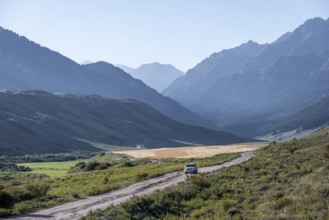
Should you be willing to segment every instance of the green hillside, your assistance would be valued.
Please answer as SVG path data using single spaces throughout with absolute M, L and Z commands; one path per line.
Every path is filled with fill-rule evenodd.
M 146 197 L 136 198 L 117 207 L 113 207 L 106 210 L 90 214 L 86 219 L 216 219 L 329 219 L 329 133 L 329 128 L 309 137 L 278 144 L 273 144 L 257 152 L 256 157 L 245 163 L 224 169 L 212 174 L 190 178 L 188 182 L 177 187 Z

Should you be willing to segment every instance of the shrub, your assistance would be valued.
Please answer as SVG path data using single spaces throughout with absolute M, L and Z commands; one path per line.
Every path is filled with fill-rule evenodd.
M 104 170 L 108 168 L 109 167 L 114 166 L 110 163 L 101 163 L 94 161 L 86 164 L 85 162 L 81 162 L 77 163 L 74 167 L 70 168 L 69 172 L 74 172 L 89 171 L 100 170 Z
M 196 188 L 200 190 L 205 188 L 209 188 L 211 184 L 207 181 L 204 175 L 205 174 L 201 174 L 196 176 L 191 176 L 189 179 L 192 185 Z
M 231 217 L 237 215 L 241 214 L 241 210 L 235 207 L 231 208 L 228 210 L 228 213 Z
M 91 162 L 87 164 L 85 168 L 86 171 L 92 171 L 96 169 L 100 164 L 101 163 L 95 162 Z
M 31 192 L 26 190 L 22 188 L 13 188 L 15 189 L 10 189 L 9 193 L 10 193 L 16 203 L 19 202 L 23 201 L 28 200 L 34 199 L 35 197 Z
M 132 167 L 136 165 L 131 161 L 126 161 L 124 162 L 123 162 L 122 166 L 125 167 Z
M 0 217 L 4 217 L 9 216 L 12 214 L 12 210 L 10 209 L 6 209 L 0 208 Z
M 273 207 L 275 211 L 276 210 L 279 210 L 287 206 L 291 203 L 291 200 L 287 199 L 280 199 L 279 201 L 275 203 Z
M 14 203 L 14 199 L 8 192 L 2 191 L 0 191 L 0 208 L 4 208 L 7 209 L 12 208 L 15 202 Z
M 37 184 L 31 184 L 27 185 L 27 190 L 31 192 L 36 198 L 40 198 L 46 195 L 48 192 L 50 188 L 50 185 L 46 183 L 41 183 Z
M 105 164 L 101 164 L 96 168 L 99 170 L 104 170 L 108 168 L 109 167 Z
M 76 164 L 75 167 L 77 167 L 81 169 L 84 169 L 86 167 L 86 163 L 84 162 L 80 162 Z
M 75 198 L 80 198 L 79 194 L 77 193 L 71 193 L 72 197 Z
M 143 173 L 138 173 L 136 176 L 136 181 L 138 181 L 144 179 L 149 176 L 149 174 L 145 172 L 141 172 Z
M 109 180 L 106 176 L 103 180 L 104 185 L 105 184 L 109 183 Z
M 224 200 L 221 202 L 221 206 L 224 211 L 227 212 L 235 207 L 237 203 L 235 200 L 227 199 L 229 200 Z

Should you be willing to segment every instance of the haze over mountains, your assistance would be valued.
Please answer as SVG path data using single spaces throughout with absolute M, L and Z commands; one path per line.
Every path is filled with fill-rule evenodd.
M 161 91 L 166 88 L 175 80 L 179 77 L 183 76 L 183 72 L 179 70 L 172 65 L 168 64 L 161 64 L 157 62 L 156 62 L 148 64 L 144 64 L 139 67 L 135 69 L 127 66 L 121 65 L 116 65 L 135 78 L 138 79 L 142 80 L 145 84 L 155 89 L 159 92 L 163 92 Z
M 0 150 L 8 154 L 57 152 L 77 150 L 98 150 L 89 143 L 96 142 L 114 145 L 131 146 L 138 144 L 146 144 L 153 147 L 180 146 L 191 143 L 204 144 L 216 144 L 233 143 L 254 140 L 236 136 L 232 134 L 211 129 L 220 129 L 240 135 L 252 137 L 271 133 L 275 134 L 295 129 L 311 129 L 329 123 L 329 19 L 314 18 L 307 21 L 292 32 L 283 35 L 271 44 L 260 44 L 250 41 L 234 48 L 215 53 L 198 64 L 184 75 L 172 66 L 155 63 L 142 65 L 139 69 L 130 69 L 124 66 L 116 67 L 109 63 L 99 62 L 80 65 L 59 53 L 52 51 L 10 31 L 0 28 L 0 89 L 15 89 L 0 93 Z M 179 77 L 160 94 L 153 87 L 159 91 L 172 80 Z M 131 73 L 134 77 L 143 79 L 145 83 L 133 77 L 126 72 Z M 56 95 L 50 93 L 62 93 Z
M 279 119 L 293 115 L 305 108 L 316 104 L 329 94 L 329 19 L 314 18 L 307 21 L 290 33 L 286 33 L 273 43 L 261 45 L 251 41 L 234 48 L 215 53 L 188 71 L 185 76 L 178 79 L 162 93 L 169 96 L 195 112 L 216 123 L 217 127 L 228 129 L 239 134 L 254 135 L 253 129 L 239 129 L 248 124 L 258 124 Z M 257 133 L 267 133 L 268 129 L 260 129 Z
M 321 98 L 316 104 L 305 108 L 301 110 L 296 113 L 280 118 L 272 120 L 264 121 L 258 121 L 258 122 L 242 124 L 223 127 L 223 131 L 224 130 L 242 135 L 255 137 L 260 136 L 267 134 L 274 135 L 290 131 L 294 131 L 298 133 L 305 130 L 309 130 L 329 125 L 329 96 Z
M 86 65 L 80 65 L 66 57 L 56 52 L 52 51 L 10 31 L 0 28 L 0 88 L 7 89 L 37 89 L 52 92 L 95 94 L 112 98 L 133 98 L 149 104 L 166 115 L 178 121 L 188 124 L 216 128 L 213 124 L 187 109 L 171 99 L 162 95 L 144 84 L 142 81 L 135 79 L 120 69 L 108 63 L 102 62 Z
M 0 152 L 4 154 L 49 153 L 67 152 L 74 150 L 98 150 L 89 143 L 94 142 L 111 145 L 128 146 L 134 146 L 138 144 L 144 144 L 150 147 L 160 147 L 185 146 L 189 143 L 206 144 L 223 144 L 252 141 L 252 139 L 238 137 L 232 134 L 184 124 L 170 119 L 146 104 L 133 99 L 121 100 L 104 98 L 96 95 L 79 95 L 61 94 L 55 95 L 41 91 L 31 90 L 12 90 L 10 91 L 0 92 Z

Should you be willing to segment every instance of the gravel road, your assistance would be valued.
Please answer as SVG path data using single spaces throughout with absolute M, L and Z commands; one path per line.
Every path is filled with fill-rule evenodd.
M 104 209 L 112 205 L 117 205 L 126 201 L 135 196 L 140 196 L 150 194 L 163 189 L 177 185 L 177 184 L 186 180 L 186 177 L 182 171 L 171 173 L 134 184 L 110 192 L 69 203 L 35 212 L 9 218 L 10 219 L 35 220 L 42 219 L 78 219 L 83 216 L 85 216 L 90 210 L 94 211 L 98 209 Z M 254 157 L 254 154 L 250 152 L 245 152 L 238 158 L 222 164 L 208 167 L 199 168 L 199 173 L 205 173 L 212 172 L 219 169 L 242 163 Z

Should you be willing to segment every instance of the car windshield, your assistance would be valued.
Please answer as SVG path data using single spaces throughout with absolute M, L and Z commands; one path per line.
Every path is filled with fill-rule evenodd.
M 196 167 L 196 165 L 194 164 L 189 164 L 185 167 Z

